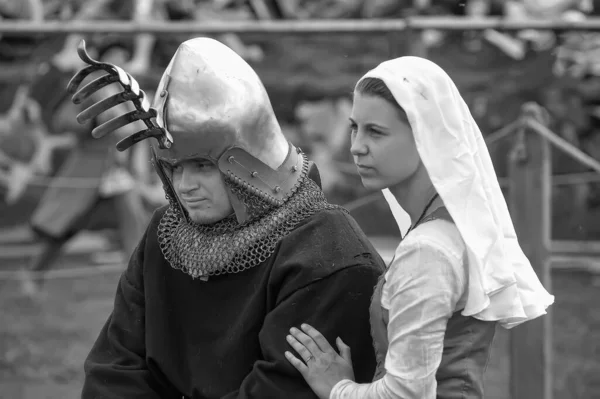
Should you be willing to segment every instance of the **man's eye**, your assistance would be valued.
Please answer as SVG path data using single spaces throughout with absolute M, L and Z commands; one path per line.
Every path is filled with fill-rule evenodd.
M 169 163 L 163 161 L 159 161 L 161 166 L 163 170 L 169 173 L 172 173 L 173 171 L 173 165 L 172 165 Z
M 212 165 L 211 163 L 207 162 L 197 162 L 196 165 L 197 168 L 202 169 L 207 169 L 211 167 Z

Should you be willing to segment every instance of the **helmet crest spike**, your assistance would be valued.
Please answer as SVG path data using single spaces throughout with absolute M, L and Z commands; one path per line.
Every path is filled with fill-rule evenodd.
M 83 39 L 78 46 L 78 55 L 88 66 L 79 71 L 70 81 L 66 90 L 73 95 L 72 100 L 73 104 L 80 104 L 96 92 L 104 87 L 117 82 L 121 85 L 123 91 L 106 99 L 101 100 L 83 111 L 77 117 L 78 122 L 83 124 L 109 109 L 122 103 L 131 101 L 136 109 L 130 112 L 112 119 L 96 127 L 92 132 L 93 137 L 100 138 L 113 131 L 130 123 L 140 120 L 146 125 L 147 129 L 140 131 L 125 138 L 117 144 L 117 149 L 122 152 L 137 142 L 153 137 L 157 139 L 159 148 L 169 149 L 173 143 L 173 137 L 155 122 L 156 110 L 151 108 L 144 91 L 140 89 L 138 82 L 120 67 L 109 63 L 100 62 L 91 58 L 86 49 L 86 43 Z M 107 73 L 89 83 L 81 89 L 77 90 L 88 75 L 98 71 L 103 71 Z

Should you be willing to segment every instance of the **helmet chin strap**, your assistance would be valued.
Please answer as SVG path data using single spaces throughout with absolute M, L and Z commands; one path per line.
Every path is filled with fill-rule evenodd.
M 181 203 L 179 199 L 173 186 L 171 181 L 164 171 L 163 167 L 159 161 L 154 147 L 150 145 L 152 157 L 152 162 L 159 177 L 162 182 L 165 189 L 167 195 L 170 195 L 176 203 L 179 210 L 184 217 L 189 221 L 189 217 L 186 210 Z

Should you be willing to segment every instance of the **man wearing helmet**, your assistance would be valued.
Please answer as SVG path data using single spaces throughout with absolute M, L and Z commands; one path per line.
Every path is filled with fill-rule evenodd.
M 119 80 L 126 92 L 101 101 L 79 115 L 82 121 L 120 102 L 132 100 L 138 109 L 97 128 L 93 135 L 99 136 L 135 120 L 143 120 L 148 129 L 126 138 L 117 147 L 123 149 L 150 136 L 155 167 L 162 180 L 170 205 L 157 210 L 118 285 L 114 309 L 85 362 L 84 398 L 315 398 L 313 392 L 283 355 L 289 348 L 285 338 L 290 328 L 307 321 L 331 340 L 339 337 L 354 349 L 352 356 L 357 381 L 370 382 L 375 366 L 368 316 L 369 301 L 384 264 L 356 223 L 342 208 L 328 203 L 318 185 L 318 172 L 302 153 L 284 138 L 262 83 L 250 66 L 231 50 L 213 39 L 195 38 L 181 44 L 162 77 L 152 108 L 145 105 L 137 83 L 120 68 L 86 59 L 91 65 L 74 77 L 69 90 L 76 88 L 90 71 L 100 68 L 110 72 L 75 93 L 74 102 L 80 102 L 99 87 Z

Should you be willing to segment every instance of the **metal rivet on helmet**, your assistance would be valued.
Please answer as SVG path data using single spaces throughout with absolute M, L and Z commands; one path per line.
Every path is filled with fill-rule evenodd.
M 254 177 L 253 178 L 258 176 L 258 172 L 256 171 L 252 171 L 250 175 L 252 176 L 250 177 Z
M 292 166 L 291 170 L 293 171 L 291 172 L 295 172 L 299 169 L 298 168 L 295 164 L 294 166 Z
M 235 159 L 234 156 L 229 156 L 228 158 L 228 162 L 231 163 L 233 163 L 234 159 Z
M 164 90 L 160 93 L 160 97 L 165 97 L 167 93 L 166 90 Z
M 278 193 L 279 192 L 281 191 L 281 187 L 279 186 L 275 186 L 274 188 L 274 192 Z

